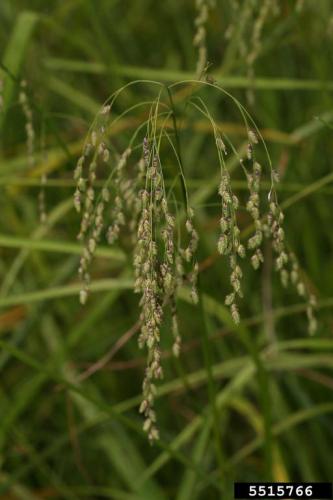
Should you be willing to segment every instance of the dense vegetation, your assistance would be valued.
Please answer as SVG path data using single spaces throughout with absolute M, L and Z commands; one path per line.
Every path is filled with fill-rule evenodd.
M 122 0 L 2 0 L 0 4 L 0 181 L 1 196 L 0 261 L 0 499 L 79 498 L 143 499 L 232 499 L 234 481 L 332 481 L 333 443 L 333 357 L 332 320 L 333 292 L 332 172 L 333 12 L 331 0 L 215 0 L 181 1 Z M 146 243 L 147 265 L 138 258 L 139 223 L 162 236 Z M 147 333 L 151 325 L 151 301 L 158 304 L 153 341 Z M 153 223 L 143 217 L 141 201 L 146 195 Z M 89 237 L 77 238 L 86 210 Z M 91 214 L 102 217 L 103 233 Z

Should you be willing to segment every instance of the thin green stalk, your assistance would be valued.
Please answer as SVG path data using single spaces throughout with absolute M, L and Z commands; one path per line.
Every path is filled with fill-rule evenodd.
M 259 395 L 261 403 L 261 409 L 263 414 L 264 426 L 264 437 L 265 473 L 265 480 L 269 481 L 273 480 L 273 472 L 272 461 L 274 445 L 272 430 L 272 418 L 269 382 L 269 374 L 261 359 L 258 348 L 256 344 L 256 340 L 248 336 L 248 332 L 244 330 L 243 326 L 240 324 L 237 328 L 238 333 L 241 340 L 252 358 L 257 370 L 259 390 Z
M 220 471 L 220 476 L 223 477 L 224 465 L 224 459 L 222 447 L 222 442 L 220 426 L 221 426 L 221 420 L 216 401 L 217 393 L 212 368 L 213 364 L 211 356 L 210 345 L 208 330 L 208 323 L 204 306 L 200 284 L 200 278 L 199 276 L 197 287 L 198 288 L 199 304 L 201 319 L 201 339 L 205 366 L 207 373 L 209 397 L 214 421 L 214 429 L 216 453 Z

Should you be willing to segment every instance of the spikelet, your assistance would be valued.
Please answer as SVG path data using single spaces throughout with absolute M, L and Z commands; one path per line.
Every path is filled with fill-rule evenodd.
M 286 287 L 291 280 L 298 294 L 307 300 L 307 314 L 310 334 L 314 333 L 316 326 L 316 320 L 314 316 L 314 310 L 315 300 L 300 275 L 296 258 L 287 248 L 285 241 L 285 234 L 283 228 L 284 215 L 278 203 L 275 185 L 279 181 L 277 172 L 272 168 L 271 173 L 271 189 L 269 195 L 269 211 L 267 217 L 262 215 L 260 203 L 262 167 L 257 160 L 255 149 L 259 143 L 257 133 L 247 127 L 248 141 L 246 159 L 240 159 L 240 164 L 246 176 L 249 192 L 246 208 L 253 221 L 254 231 L 246 244 L 251 254 L 250 261 L 255 270 L 259 269 L 264 260 L 262 249 L 262 244 L 264 237 L 271 238 L 275 256 L 275 268 L 279 273 L 282 284 Z M 230 269 L 230 282 L 233 290 L 225 297 L 225 303 L 230 309 L 231 315 L 236 324 L 241 320 L 237 304 L 237 297 L 241 298 L 243 294 L 241 286 L 242 271 L 237 258 L 246 256 L 245 248 L 240 242 L 240 231 L 237 224 L 238 199 L 232 191 L 230 177 L 224 159 L 227 153 L 227 149 L 221 137 L 220 133 L 214 130 L 215 140 L 221 168 L 221 175 L 218 193 L 221 199 L 220 235 L 217 242 L 217 248 L 220 255 L 228 257 Z
M 20 85 L 19 100 L 26 121 L 25 126 L 26 133 L 27 139 L 27 148 L 28 162 L 30 167 L 33 167 L 35 163 L 35 134 L 33 120 L 33 115 L 31 107 L 29 101 L 27 93 L 27 82 L 24 80 L 22 80 Z
M 45 187 L 47 183 L 47 178 L 46 174 L 43 174 L 40 179 L 40 190 L 38 196 L 38 205 L 39 217 L 41 224 L 45 224 L 46 220 L 47 220 L 46 207 Z

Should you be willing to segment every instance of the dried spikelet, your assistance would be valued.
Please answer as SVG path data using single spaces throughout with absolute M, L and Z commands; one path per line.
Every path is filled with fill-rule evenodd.
M 27 84 L 25 80 L 22 80 L 20 85 L 19 100 L 26 122 L 25 127 L 27 139 L 27 146 L 28 162 L 30 167 L 34 166 L 35 162 L 35 135 L 32 110 L 29 101 L 27 93 Z
M 46 202 L 46 191 L 47 179 L 47 175 L 44 171 L 40 178 L 40 190 L 38 196 L 38 205 L 39 219 L 41 224 L 45 224 L 47 219 Z M 43 133 L 41 139 L 41 155 L 45 164 L 47 163 L 48 158 L 48 154 L 46 149 L 45 140 L 45 133 Z
M 189 280 L 191 285 L 191 290 L 190 294 L 192 302 L 196 305 L 199 301 L 199 298 L 197 288 L 197 282 L 199 270 L 199 267 L 197 262 L 195 262 L 193 266 L 193 269 L 189 276 Z
M 252 167 L 252 172 L 247 174 L 247 178 L 250 195 L 246 207 L 254 222 L 255 230 L 255 234 L 248 240 L 248 248 L 253 251 L 253 260 L 252 258 L 253 267 L 257 269 L 262 261 L 262 254 L 258 251 L 261 245 L 263 237 L 262 226 L 260 211 L 260 183 L 262 167 L 257 161 L 254 161 Z
M 107 104 L 103 106 L 100 112 L 101 115 L 107 115 L 109 114 L 111 110 L 111 105 L 109 104 Z
M 193 220 L 193 210 L 189 208 L 187 219 L 185 224 L 186 230 L 188 234 L 190 239 L 189 240 L 188 246 L 182 251 L 182 254 L 186 262 L 191 262 L 197 249 L 199 237 L 197 232 L 194 227 Z
M 40 190 L 38 196 L 38 207 L 40 222 L 43 224 L 47 221 L 46 206 L 45 187 L 47 183 L 47 177 L 44 173 L 41 177 L 40 181 L 41 187 L 40 185 Z
M 308 329 L 311 336 L 316 332 L 317 328 L 317 321 L 314 314 L 314 310 L 316 306 L 316 299 L 314 295 L 310 292 L 305 282 L 302 278 L 300 271 L 298 262 L 296 257 L 294 253 L 289 251 L 288 254 L 288 260 L 290 264 L 290 270 L 288 274 L 288 278 L 290 277 L 291 282 L 294 286 L 299 296 L 303 298 L 307 301 L 307 310 L 306 310 L 308 321 Z
M 172 294 L 171 299 L 171 306 L 172 328 L 172 332 L 174 340 L 172 347 L 172 351 L 174 356 L 177 357 L 179 356 L 181 349 L 181 338 L 179 330 L 177 311 L 176 304 L 176 298 L 175 294 Z

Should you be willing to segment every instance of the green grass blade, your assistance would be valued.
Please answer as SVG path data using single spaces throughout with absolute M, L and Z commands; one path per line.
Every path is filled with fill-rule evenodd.
M 21 68 L 31 39 L 38 20 L 38 16 L 35 12 L 24 11 L 19 14 L 8 42 L 2 61 L 1 67 L 6 69 L 9 72 L 3 71 L 4 77 L 4 88 L 3 92 L 4 112 L 0 113 L 0 133 L 2 130 L 4 125 L 6 113 L 12 104 L 17 86 L 17 78 L 19 82 Z
M 287 90 L 291 91 L 295 90 L 312 91 L 333 91 L 333 81 L 322 81 L 310 79 L 274 78 L 269 78 L 257 77 L 254 81 L 247 77 L 233 77 L 222 75 L 213 72 L 212 75 L 224 89 L 232 88 L 245 89 L 251 85 L 254 89 L 261 90 Z M 156 69 L 144 67 L 121 65 L 116 65 L 112 68 L 120 75 L 130 79 L 148 79 L 169 82 L 193 79 L 194 73 L 184 71 L 165 69 Z M 105 74 L 107 71 L 107 67 L 100 63 L 88 63 L 78 60 L 73 60 L 49 57 L 44 59 L 45 66 L 50 69 L 99 74 Z

